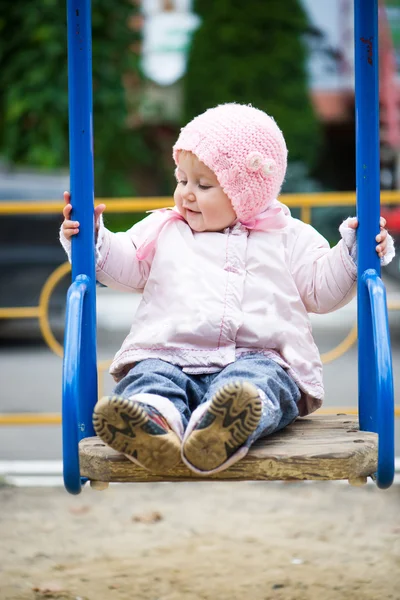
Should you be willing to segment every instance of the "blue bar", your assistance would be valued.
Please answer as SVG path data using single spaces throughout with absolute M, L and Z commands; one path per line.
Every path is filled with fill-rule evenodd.
M 376 477 L 377 485 L 382 489 L 386 489 L 393 483 L 395 466 L 394 461 L 395 448 L 394 441 L 394 398 L 391 349 L 385 286 L 375 270 L 369 268 L 363 275 L 363 282 L 367 290 L 369 297 L 372 318 L 374 346 L 375 352 L 374 362 L 370 366 L 370 370 L 375 371 L 376 383 L 376 401 L 377 417 L 376 430 L 379 434 L 378 443 L 378 465 Z
M 79 375 L 82 369 L 81 358 L 83 306 L 89 283 L 89 279 L 83 275 L 78 277 L 68 289 L 65 335 L 63 370 L 62 426 L 63 434 L 63 473 L 65 488 L 72 494 L 80 493 L 82 485 L 79 464 L 79 413 L 78 400 L 80 392 L 79 385 L 80 379 Z
M 63 400 L 63 422 L 65 417 L 64 409 L 68 411 L 68 420 L 75 411 L 65 408 L 67 402 L 76 403 L 76 424 L 77 438 L 71 435 L 71 423 L 67 425 L 63 435 L 64 461 L 69 464 L 74 464 L 75 480 L 79 477 L 79 463 L 69 458 L 68 453 L 72 453 L 75 457 L 78 450 L 76 441 L 94 434 L 92 419 L 93 408 L 97 400 L 96 316 L 96 291 L 94 241 L 94 188 L 93 143 L 92 74 L 91 39 L 91 0 L 67 0 L 68 54 L 69 137 L 70 149 L 70 170 L 71 202 L 73 207 L 72 218 L 80 222 L 80 233 L 72 239 L 72 279 L 74 283 L 82 276 L 86 277 L 84 300 L 82 306 L 82 326 L 80 343 L 72 339 L 65 339 L 65 354 L 73 353 L 73 361 L 81 366 L 79 372 L 75 371 L 75 376 L 78 380 L 73 386 L 75 397 L 71 400 L 70 393 Z M 66 336 L 70 335 L 67 326 Z
M 356 114 L 356 181 L 357 213 L 359 224 L 357 233 L 358 255 L 357 261 L 358 271 L 358 368 L 359 390 L 359 417 L 361 430 L 377 431 L 377 419 L 375 395 L 376 384 L 374 372 L 371 366 L 374 362 L 373 332 L 370 305 L 367 288 L 362 282 L 363 273 L 368 269 L 374 269 L 380 276 L 380 261 L 375 249 L 375 236 L 379 233 L 380 199 L 379 127 L 378 37 L 378 0 L 355 0 L 355 92 Z
M 376 252 L 376 236 L 380 230 L 380 158 L 379 121 L 378 0 L 355 0 L 355 93 L 356 115 L 356 181 L 357 213 L 359 224 L 357 232 L 358 306 L 358 351 L 359 415 L 360 429 L 378 433 L 378 468 L 376 477 L 378 488 L 390 487 L 394 477 L 394 400 L 391 353 L 385 288 L 380 278 L 380 260 Z

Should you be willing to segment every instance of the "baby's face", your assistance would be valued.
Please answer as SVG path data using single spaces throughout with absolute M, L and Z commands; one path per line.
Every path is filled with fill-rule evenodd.
M 237 217 L 228 197 L 223 191 L 214 173 L 193 154 L 188 152 L 180 152 L 178 160 L 178 167 L 176 171 L 177 185 L 174 195 L 174 201 L 180 213 L 188 223 L 192 230 L 197 232 L 212 231 L 220 231 L 233 224 Z

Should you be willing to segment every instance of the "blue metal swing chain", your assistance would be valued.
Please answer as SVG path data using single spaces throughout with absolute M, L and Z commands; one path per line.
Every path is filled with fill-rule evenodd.
M 379 73 L 378 0 L 355 0 L 354 7 L 356 138 L 356 183 L 357 213 L 359 224 L 357 235 L 358 256 L 357 260 L 358 278 L 358 371 L 359 393 L 359 418 L 361 430 L 378 432 L 378 468 L 376 476 L 377 485 L 382 488 L 390 487 L 394 477 L 394 400 L 390 342 L 385 288 L 380 278 L 380 261 L 375 249 L 375 238 L 379 231 L 380 207 L 379 90 Z
M 81 491 L 78 444 L 80 439 L 94 435 L 92 420 L 93 409 L 97 399 L 96 315 L 96 295 L 94 237 L 94 171 L 93 148 L 92 70 L 91 31 L 91 0 L 67 0 L 68 52 L 68 74 L 71 202 L 73 206 L 72 218 L 80 222 L 80 234 L 72 238 L 72 285 L 68 293 L 65 335 L 65 347 L 63 367 L 63 438 L 64 480 L 67 491 L 76 494 Z

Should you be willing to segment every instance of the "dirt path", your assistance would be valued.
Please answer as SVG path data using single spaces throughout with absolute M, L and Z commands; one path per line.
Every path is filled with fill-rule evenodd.
M 0 489 L 0 600 L 36 600 L 44 598 L 61 598 L 69 600 L 237 600 L 400 600 L 400 486 L 383 493 L 371 485 L 360 489 L 341 484 L 205 483 L 183 483 L 179 484 L 143 484 L 114 486 L 101 493 L 86 488 L 79 497 L 71 497 L 61 489 Z

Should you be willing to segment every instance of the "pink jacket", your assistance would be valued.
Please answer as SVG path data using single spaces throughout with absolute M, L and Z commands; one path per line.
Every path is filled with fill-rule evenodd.
M 143 292 L 142 300 L 134 317 L 131 329 L 111 365 L 110 372 L 118 382 L 134 363 L 147 358 L 159 358 L 180 366 L 188 373 L 208 373 L 218 371 L 246 352 L 261 352 L 285 367 L 303 392 L 299 407 L 302 417 L 322 405 L 323 396 L 322 367 L 319 352 L 313 339 L 308 313 L 326 313 L 336 310 L 350 301 L 355 293 L 356 268 L 343 239 L 332 250 L 325 239 L 311 226 L 291 217 L 286 228 L 270 232 L 248 230 L 240 223 L 222 232 L 193 232 L 184 221 L 172 221 L 162 229 L 155 247 L 142 262 L 136 259 L 136 251 L 159 225 L 160 213 L 153 213 L 124 233 L 111 233 L 101 224 L 97 246 L 96 276 L 101 283 L 120 290 Z

